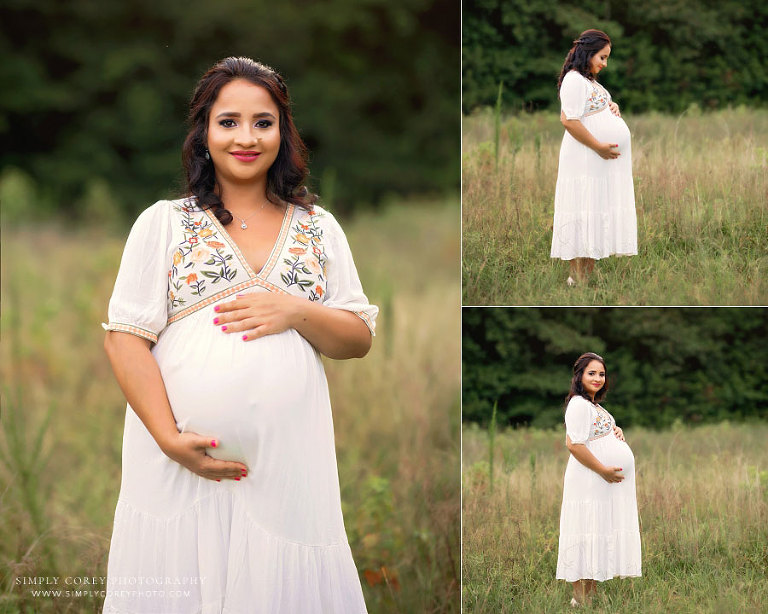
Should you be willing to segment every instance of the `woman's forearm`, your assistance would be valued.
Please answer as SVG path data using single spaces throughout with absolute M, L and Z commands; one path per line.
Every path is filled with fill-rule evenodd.
M 584 145 L 590 148 L 601 157 L 607 160 L 616 159 L 621 155 L 617 148 L 618 144 L 605 143 L 597 140 L 578 119 L 566 119 L 564 113 L 561 111 L 561 122 L 572 137 Z
M 585 444 L 570 444 L 568 447 L 571 453 L 581 464 L 602 476 L 606 469 L 605 465 L 602 464 L 586 446 Z
M 365 322 L 354 313 L 346 310 L 327 307 L 300 298 L 296 304 L 296 308 L 291 321 L 292 326 L 311 344 L 322 354 L 331 358 L 338 359 L 359 358 L 365 356 L 371 347 L 372 339 L 371 334 Z
M 601 143 L 591 134 L 580 120 L 576 119 L 565 119 L 564 115 L 561 115 L 561 122 L 572 137 L 584 145 L 598 152 Z
M 585 444 L 575 444 L 571 443 L 570 437 L 567 436 L 566 441 L 567 446 L 572 455 L 583 465 L 596 473 L 605 480 L 610 483 L 615 483 L 623 481 L 624 477 L 622 473 L 622 468 L 613 466 L 609 467 L 600 462 L 588 448 Z
M 165 455 L 179 464 L 200 476 L 211 480 L 232 479 L 238 480 L 247 475 L 248 468 L 241 462 L 214 459 L 206 454 L 206 447 L 216 447 L 218 442 L 200 434 L 178 431 L 159 367 L 151 353 L 149 341 L 128 333 L 108 331 L 104 346 L 119 384 L 132 409 L 140 419 Z
M 116 378 L 130 406 L 143 423 L 161 449 L 165 451 L 167 443 L 179 434 L 166 392 L 159 366 L 150 351 L 150 341 L 128 333 L 107 331 L 104 346 Z

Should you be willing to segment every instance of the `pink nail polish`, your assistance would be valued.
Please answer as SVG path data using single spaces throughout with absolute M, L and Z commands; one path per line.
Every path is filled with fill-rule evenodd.
M 214 311 L 217 312 L 219 311 L 220 307 L 221 306 L 217 305 L 214 307 Z
M 218 482 L 222 481 L 220 479 L 216 479 L 217 483 Z
M 246 341 L 248 337 L 246 336 L 248 335 L 243 335 L 242 338 L 242 340 Z
M 219 322 L 219 318 L 215 318 L 213 322 L 215 323 L 213 324 L 218 324 Z
M 239 477 L 233 478 L 237 481 L 239 481 L 242 479 Z
M 216 440 L 211 440 L 211 447 L 217 447 L 217 443 Z
M 226 331 L 227 330 L 227 326 L 225 325 L 226 326 L 222 326 L 221 329 L 222 331 Z

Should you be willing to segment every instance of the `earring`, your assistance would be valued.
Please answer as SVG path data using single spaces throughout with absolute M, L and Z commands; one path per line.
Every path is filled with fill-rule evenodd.
M 210 155 L 208 149 L 206 149 L 205 152 L 205 158 L 206 160 L 210 160 Z

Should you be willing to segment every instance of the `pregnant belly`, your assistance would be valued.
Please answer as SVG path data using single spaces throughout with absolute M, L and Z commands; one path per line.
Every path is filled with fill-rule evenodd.
M 206 453 L 215 458 L 238 461 L 250 465 L 258 455 L 260 444 L 276 432 L 292 432 L 306 417 L 302 412 L 311 394 L 309 388 L 320 377 L 324 378 L 321 363 L 312 346 L 293 329 L 244 343 L 237 335 L 227 335 L 212 326 L 161 338 L 156 355 L 179 432 L 192 432 L 219 440 L 216 448 L 210 448 Z
M 586 126 L 595 137 L 599 141 L 618 144 L 618 149 L 620 153 L 628 152 L 631 142 L 631 137 L 629 129 L 624 120 L 617 116 L 608 109 L 589 117 L 590 120 Z
M 634 456 L 628 444 L 621 441 L 612 434 L 609 434 L 595 442 L 597 444 L 591 451 L 604 465 L 611 466 L 621 467 L 624 471 L 626 477 L 634 476 L 635 466 Z

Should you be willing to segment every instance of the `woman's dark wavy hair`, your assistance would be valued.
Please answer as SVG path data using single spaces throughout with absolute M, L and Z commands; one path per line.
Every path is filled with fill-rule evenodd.
M 596 353 L 588 352 L 581 355 L 576 361 L 573 366 L 573 375 L 570 386 L 569 392 L 565 399 L 565 406 L 567 407 L 568 403 L 573 396 L 581 396 L 592 403 L 592 398 L 583 387 L 582 380 L 583 374 L 588 364 L 594 360 L 599 361 L 603 366 L 606 371 L 606 378 L 603 387 L 595 394 L 594 403 L 599 403 L 605 396 L 608 390 L 608 377 L 604 359 Z
M 308 174 L 307 159 L 307 150 L 293 122 L 288 91 L 284 81 L 280 75 L 271 68 L 246 57 L 228 57 L 218 62 L 204 74 L 196 86 L 191 99 L 188 121 L 189 130 L 182 149 L 182 159 L 186 175 L 187 196 L 196 196 L 199 208 L 212 210 L 224 226 L 232 222 L 233 216 L 224 206 L 220 198 L 213 162 L 205 158 L 210 110 L 223 86 L 236 79 L 243 79 L 266 89 L 279 110 L 280 147 L 276 159 L 267 172 L 267 198 L 274 203 L 287 202 L 310 210 L 318 197 L 307 189 L 303 184 Z
M 589 70 L 589 61 L 593 56 L 607 45 L 612 45 L 610 38 L 604 32 L 594 29 L 588 29 L 581 34 L 578 39 L 573 41 L 573 45 L 566 57 L 558 80 L 558 92 L 566 74 L 571 70 L 576 70 L 586 78 L 592 80 L 595 78 Z

